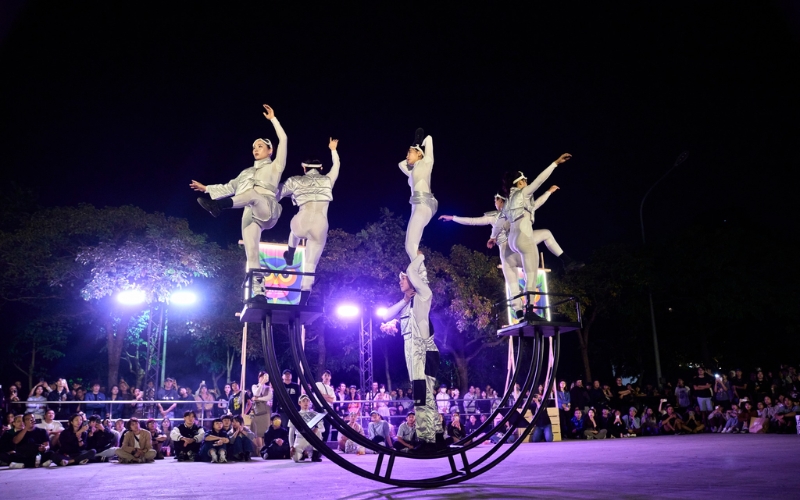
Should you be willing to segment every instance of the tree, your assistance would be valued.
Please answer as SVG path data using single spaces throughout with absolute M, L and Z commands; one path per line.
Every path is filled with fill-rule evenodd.
M 69 332 L 64 324 L 41 318 L 27 324 L 21 333 L 13 337 L 8 347 L 14 359 L 13 365 L 28 378 L 28 387 L 33 387 L 33 381 L 36 376 L 44 376 L 47 372 L 36 363 L 41 360 L 54 360 L 64 356 L 63 348 L 66 346 L 66 342 Z M 27 364 L 21 366 L 23 360 L 27 359 Z

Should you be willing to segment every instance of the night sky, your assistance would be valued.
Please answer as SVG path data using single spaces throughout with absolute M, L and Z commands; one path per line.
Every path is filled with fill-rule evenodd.
M 558 10 L 484 3 L 365 3 L 319 7 L 297 2 L 261 2 L 251 7 L 193 3 L 91 2 L 3 2 L 0 14 L 0 158 L 4 180 L 32 189 L 44 207 L 88 202 L 97 206 L 129 204 L 189 219 L 192 228 L 223 244 L 239 240 L 239 211 L 214 220 L 198 206 L 188 184 L 192 178 L 206 184 L 226 182 L 252 163 L 251 144 L 256 137 L 276 137 L 261 113 L 261 103 L 271 104 L 290 138 L 285 176 L 301 174 L 300 161 L 315 157 L 330 165 L 327 137 L 340 138 L 341 172 L 329 213 L 331 226 L 354 232 L 376 218 L 382 206 L 408 217 L 408 181 L 398 168 L 418 126 L 433 136 L 437 154 L 431 184 L 442 214 L 477 216 L 490 209 L 504 170 L 521 169 L 531 178 L 565 151 L 575 155 L 544 184 L 562 187 L 536 215 L 536 226 L 551 229 L 567 252 L 586 259 L 597 246 L 637 235 L 640 198 L 684 149 L 692 154 L 653 192 L 644 209 L 648 236 L 666 238 L 699 217 L 744 208 L 767 226 L 796 223 L 797 204 L 789 175 L 797 166 L 800 12 L 797 2 L 640 2 L 611 6 L 591 1 Z M 455 242 L 482 249 L 490 230 L 432 221 L 422 242 L 444 252 Z M 284 217 L 262 240 L 285 241 L 293 208 L 284 202 Z

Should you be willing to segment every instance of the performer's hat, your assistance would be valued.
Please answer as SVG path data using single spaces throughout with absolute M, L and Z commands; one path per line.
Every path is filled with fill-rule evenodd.
M 316 168 L 320 169 L 322 168 L 322 164 L 319 160 L 315 159 L 311 160 L 305 160 L 307 161 L 301 163 L 302 167 L 305 168 Z
M 272 144 L 270 140 L 265 138 L 257 138 L 253 143 L 253 147 L 255 147 L 255 146 L 258 141 L 262 141 L 263 142 L 271 149 L 273 148 Z
M 520 174 L 512 183 L 512 185 L 516 185 L 516 183 L 522 180 L 527 180 L 527 177 L 520 171 L 517 172 Z
M 505 201 L 507 201 L 507 198 L 498 193 L 496 193 L 494 197 L 495 199 L 499 198 Z

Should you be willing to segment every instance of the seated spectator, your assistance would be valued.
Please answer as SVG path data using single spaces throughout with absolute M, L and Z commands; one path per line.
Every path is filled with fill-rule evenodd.
M 170 436 L 174 444 L 176 457 L 178 461 L 194 461 L 200 450 L 200 447 L 203 441 L 205 432 L 200 426 L 196 425 L 195 421 L 196 417 L 194 411 L 190 410 L 184 413 L 184 422 L 172 429 Z
M 757 416 L 757 414 L 753 407 L 751 402 L 745 398 L 744 400 L 740 400 L 741 405 L 739 411 L 737 415 L 737 421 L 739 429 L 741 433 L 749 433 L 749 424 L 752 417 Z
M 58 421 L 54 419 L 55 417 L 55 411 L 51 409 L 46 412 L 42 423 L 37 424 L 38 428 L 44 429 L 48 436 L 51 448 L 54 450 L 58 448 L 60 434 L 64 429 L 63 425 Z
M 166 417 L 161 420 L 160 425 L 161 435 L 167 438 L 162 442 L 162 449 L 166 449 L 165 456 L 176 456 L 175 447 L 174 441 L 171 438 L 173 427 L 172 421 Z
M 407 452 L 412 450 L 417 446 L 416 427 L 415 413 L 412 411 L 407 414 L 406 419 L 398 428 L 396 440 L 393 445 L 396 450 Z
M 622 418 L 621 411 L 619 410 L 614 410 L 613 418 L 609 418 L 610 421 L 607 428 L 609 436 L 613 438 L 621 438 L 623 434 L 627 435 L 626 431 L 626 427 L 625 423 Z
M 230 441 L 227 434 L 223 429 L 223 423 L 221 419 L 215 419 L 212 423 L 210 431 L 205 434 L 203 443 L 200 449 L 198 460 L 203 461 L 209 461 L 213 463 L 227 463 L 227 453 L 226 446 Z
M 796 428 L 796 416 L 800 411 L 800 407 L 789 397 L 785 397 L 782 405 L 779 405 L 773 416 L 770 424 L 776 433 L 782 433 L 793 434 L 797 433 Z
M 114 423 L 113 427 L 111 430 L 117 437 L 117 445 L 121 447 L 122 440 L 124 435 L 127 430 L 124 419 L 117 419 Z
M 599 426 L 604 429 L 609 430 L 609 427 L 613 420 L 610 409 L 606 407 L 601 409 L 601 413 L 596 417 L 598 422 Z
M 228 456 L 234 460 L 239 461 L 250 461 L 252 455 L 255 451 L 255 447 L 254 443 L 255 435 L 251 432 L 249 428 L 244 425 L 244 421 L 242 415 L 237 415 L 233 417 L 231 430 L 228 431 L 228 436 L 229 442 L 227 446 L 228 452 Z
M 532 440 L 534 442 L 553 442 L 552 424 L 546 408 L 544 408 L 535 419 L 534 424 L 535 425 Z M 538 409 L 541 404 L 541 394 L 537 393 L 534 393 L 531 401 L 529 407 L 532 415 L 535 416 Z
M 95 456 L 93 460 L 100 462 L 106 462 L 111 457 L 115 457 L 117 448 L 115 446 L 118 437 L 105 427 L 103 423 L 103 419 L 98 415 L 94 415 L 89 418 L 89 427 L 87 439 L 87 448 L 95 450 Z
M 44 381 L 41 381 L 32 389 L 26 404 L 26 411 L 33 414 L 36 421 L 41 422 L 47 407 L 46 403 L 47 399 L 45 389 L 47 385 Z
M 464 424 L 466 436 L 472 434 L 479 426 L 477 415 L 473 414 L 469 415 L 468 419 Z
M 447 433 L 449 437 L 446 440 L 446 444 L 450 445 L 451 444 L 456 443 L 460 441 L 465 437 L 465 433 L 464 428 L 460 420 L 460 413 L 458 412 L 453 413 L 451 422 L 447 426 Z
M 721 433 L 739 433 L 738 418 L 739 408 L 737 404 L 732 404 L 731 409 L 726 412 L 726 423 Z
M 383 444 L 388 447 L 392 447 L 390 430 L 388 422 L 382 420 L 381 416 L 378 412 L 373 410 L 370 414 L 371 418 L 368 428 L 368 438 L 372 441 L 379 444 Z
M 681 432 L 687 432 L 692 434 L 696 434 L 701 432 L 705 429 L 705 425 L 698 421 L 696 415 L 695 411 L 691 410 L 688 413 L 687 418 L 685 422 L 681 427 Z
M 166 456 L 170 456 L 170 447 L 167 445 L 162 448 L 163 444 L 168 442 L 169 438 L 165 436 L 154 419 L 148 419 L 146 423 L 146 430 L 151 434 L 151 441 L 153 448 L 156 452 L 155 460 L 162 460 Z
M 280 414 L 276 413 L 271 415 L 271 425 L 264 434 L 263 438 L 264 446 L 260 449 L 260 454 L 264 460 L 281 459 L 290 459 L 290 450 L 288 438 L 288 429 L 283 426 Z
M 349 439 L 342 433 L 339 433 L 338 446 L 339 451 L 346 453 L 358 453 L 360 447 L 363 453 L 364 448 L 358 445 L 353 441 Z M 358 422 L 359 413 L 354 411 L 349 413 L 349 417 L 348 426 L 355 431 L 362 435 L 363 435 L 363 428 Z
M 124 434 L 121 445 L 116 451 L 119 463 L 123 464 L 136 463 L 152 463 L 155 459 L 157 451 L 153 448 L 151 434 L 146 430 L 141 429 L 139 419 L 132 416 L 128 423 L 128 429 Z
M 9 467 L 12 469 L 17 468 L 22 468 L 47 467 L 53 463 L 54 455 L 50 449 L 50 445 L 47 433 L 44 429 L 37 428 L 34 413 L 28 412 L 23 415 L 22 420 L 23 427 L 19 430 L 15 430 L 11 441 L 14 445 L 15 452 L 11 458 Z
M 659 434 L 658 420 L 652 408 L 646 408 L 643 415 L 640 420 L 641 420 L 641 427 L 642 435 L 647 436 L 655 436 Z
M 583 414 L 581 410 L 576 408 L 574 411 L 573 416 L 570 420 L 568 425 L 567 432 L 567 436 L 574 439 L 579 439 L 584 437 L 583 430 L 584 423 L 583 418 Z
M 516 439 L 514 435 L 513 429 L 511 423 L 507 421 L 505 424 L 505 428 L 504 431 L 499 431 L 489 438 L 489 440 L 492 444 L 496 444 L 501 442 L 506 434 L 508 432 L 508 436 L 505 441 L 505 444 L 510 444 L 514 443 Z M 498 423 L 503 418 L 498 414 L 499 419 L 495 422 Z
M 13 441 L 14 436 L 18 433 L 21 432 L 24 426 L 22 414 L 14 416 L 12 412 L 8 414 L 12 416 L 11 428 L 5 431 L 0 437 L 0 465 L 8 465 L 12 463 L 24 463 L 22 458 L 15 462 L 16 454 L 15 445 Z
M 313 453 L 314 449 L 312 445 L 308 442 L 296 428 L 293 422 L 289 421 L 289 432 L 290 454 L 292 458 L 296 463 L 304 459 L 304 454 Z M 308 396 L 304 394 L 299 397 L 298 402 L 300 406 L 300 415 L 306 423 L 310 421 L 318 414 L 314 411 L 309 409 L 310 405 L 310 400 Z M 312 430 L 315 435 L 321 438 L 325 428 L 321 419 Z M 380 416 L 377 411 L 372 410 L 373 420 L 377 415 L 377 419 L 380 420 Z M 388 423 L 387 426 L 387 440 L 388 438 Z M 314 461 L 321 461 L 320 457 Z
M 104 418 L 108 413 L 106 405 L 99 402 L 107 400 L 105 396 L 100 390 L 100 384 L 96 382 L 93 383 L 91 392 L 85 394 L 85 398 L 86 404 L 81 406 L 82 411 L 85 413 L 87 418 L 93 415 L 98 415 Z
M 636 416 L 637 414 L 637 409 L 634 407 L 630 407 L 628 414 L 622 417 L 623 422 L 625 425 L 626 435 L 627 437 L 638 436 L 642 433 L 641 427 L 641 423 L 640 418 Z
M 720 433 L 723 431 L 727 418 L 721 405 L 716 405 L 713 410 L 708 416 L 707 420 L 709 428 L 712 433 Z
M 605 439 L 607 434 L 607 430 L 600 427 L 595 418 L 595 408 L 589 408 L 583 421 L 583 435 L 587 440 L 598 439 Z
M 83 465 L 89 462 L 95 456 L 95 451 L 87 447 L 87 440 L 89 425 L 85 422 L 80 414 L 74 414 L 70 418 L 67 426 L 60 436 L 60 448 L 56 458 L 56 463 L 61 466 L 74 465 Z
M 660 427 L 661 434 L 669 435 L 678 434 L 680 427 L 682 424 L 682 420 L 677 412 L 675 412 L 674 407 L 670 405 L 668 405 L 665 412 L 662 416 Z

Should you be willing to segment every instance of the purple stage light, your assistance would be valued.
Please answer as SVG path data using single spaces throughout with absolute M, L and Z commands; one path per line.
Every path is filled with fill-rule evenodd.
M 189 305 L 193 304 L 197 301 L 197 297 L 195 293 L 188 291 L 177 291 L 172 293 L 170 299 L 171 303 L 178 305 Z
M 381 318 L 385 318 L 386 314 L 388 313 L 388 309 L 385 307 L 380 307 L 376 309 L 376 314 Z
M 337 315 L 341 318 L 352 318 L 357 317 L 360 313 L 360 309 L 358 306 L 351 304 L 342 304 L 337 307 L 336 311 Z
M 117 294 L 116 298 L 119 303 L 126 305 L 136 305 L 141 304 L 145 302 L 146 298 L 145 292 L 141 290 L 126 290 Z

